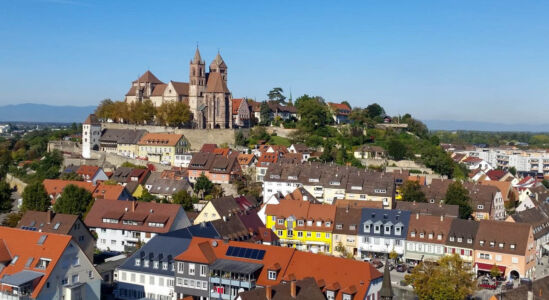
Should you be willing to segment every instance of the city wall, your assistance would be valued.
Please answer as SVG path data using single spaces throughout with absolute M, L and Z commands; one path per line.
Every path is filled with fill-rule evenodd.
M 203 144 L 211 143 L 219 145 L 225 143 L 229 145 L 234 145 L 235 141 L 235 134 L 238 129 L 182 129 L 178 128 L 161 126 L 138 125 L 111 123 L 102 123 L 102 129 L 143 129 L 153 133 L 165 132 L 183 134 L 189 142 L 191 146 L 191 150 L 194 151 L 200 150 Z M 241 129 L 247 136 L 249 129 Z

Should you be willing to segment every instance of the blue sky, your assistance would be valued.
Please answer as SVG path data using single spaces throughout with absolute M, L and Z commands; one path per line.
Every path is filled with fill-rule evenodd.
M 148 68 L 163 81 L 188 81 L 188 65 L 198 41 L 203 58 L 209 64 L 219 49 L 229 68 L 229 86 L 235 98 L 244 96 L 263 100 L 270 87 L 281 86 L 288 96 L 290 88 L 294 98 L 302 94 L 319 95 L 330 101 L 346 100 L 356 107 L 378 102 L 391 114 L 411 113 L 422 119 L 468 120 L 511 123 L 547 123 L 549 94 L 549 2 L 542 1 L 294 1 L 112 1 L 65 0 L 20 0 L 3 2 L 0 11 L 0 79 L 4 88 L 0 96 L 0 105 L 31 102 L 61 105 L 94 105 L 104 98 L 122 99 L 132 81 Z

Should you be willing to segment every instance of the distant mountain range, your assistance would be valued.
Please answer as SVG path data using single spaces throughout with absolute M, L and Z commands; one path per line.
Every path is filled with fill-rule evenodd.
M 480 131 L 506 131 L 539 132 L 549 132 L 549 124 L 527 124 L 523 123 L 513 124 L 508 124 L 484 122 L 465 121 L 443 120 L 422 120 L 427 126 L 431 130 L 457 130 Z
M 56 123 L 80 123 L 84 121 L 90 113 L 95 112 L 96 106 L 56 106 L 40 104 L 27 103 L 23 104 L 0 106 L 0 122 L 33 122 Z M 459 130 L 482 131 L 517 131 L 540 132 L 549 132 L 549 124 L 508 124 L 484 122 L 478 122 L 446 120 L 421 120 L 427 125 L 430 130 Z
M 23 104 L 0 106 L 0 122 L 13 122 L 17 121 L 22 122 L 43 122 L 48 123 L 52 122 L 59 123 L 74 123 L 72 122 L 80 123 L 84 121 L 90 113 L 94 112 L 97 106 L 56 106 L 40 104 L 25 103 Z

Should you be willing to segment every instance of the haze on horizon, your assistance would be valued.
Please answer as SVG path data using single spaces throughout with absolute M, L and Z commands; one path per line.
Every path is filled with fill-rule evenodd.
M 228 66 L 229 85 L 234 97 L 247 97 L 264 100 L 269 89 L 279 86 L 295 98 L 303 94 L 323 96 L 328 101 L 348 101 L 354 106 L 364 106 L 377 101 L 392 115 L 410 113 L 420 119 L 546 124 L 549 87 L 549 34 L 549 2 L 517 1 L 425 1 L 417 2 L 403 1 L 324 3 L 313 1 L 279 1 L 271 3 L 238 1 L 209 3 L 176 1 L 156 2 L 68 0 L 23 0 L 2 3 L 0 32 L 0 80 L 6 88 L 0 95 L 0 106 L 27 102 L 60 105 L 95 105 L 105 98 L 121 100 L 134 79 L 149 68 L 161 80 L 188 81 L 188 65 L 198 41 L 202 56 L 208 65 L 219 50 Z

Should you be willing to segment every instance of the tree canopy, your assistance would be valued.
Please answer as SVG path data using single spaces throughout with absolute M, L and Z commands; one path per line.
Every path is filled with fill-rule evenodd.
M 424 193 L 421 189 L 421 187 L 418 181 L 414 181 L 408 180 L 406 181 L 405 181 L 401 189 L 402 196 L 402 200 L 404 201 L 415 202 L 428 202 Z
M 88 191 L 75 185 L 70 184 L 65 187 L 60 197 L 56 201 L 54 207 L 55 212 L 59 213 L 70 214 L 84 214 L 93 200 L 92 194 Z
M 300 122 L 298 124 L 298 128 L 306 132 L 312 132 L 316 130 L 324 127 L 332 122 L 331 114 L 329 110 L 323 101 L 321 101 L 320 97 L 310 97 L 307 95 L 299 97 L 296 101 L 296 106 L 301 118 Z
M 12 191 L 9 185 L 5 180 L 1 179 L 0 180 L 0 212 L 9 212 L 12 208 L 12 202 L 11 195 Z
M 271 89 L 267 95 L 269 99 L 269 100 L 278 102 L 279 103 L 284 103 L 286 98 L 283 94 L 283 89 L 280 87 L 276 87 L 272 89 Z
M 387 148 L 387 152 L 390 157 L 395 160 L 401 160 L 405 158 L 407 154 L 407 152 L 406 145 L 399 140 L 397 139 L 393 139 L 389 141 Z
M 460 218 L 464 219 L 468 219 L 472 213 L 472 209 L 470 203 L 469 191 L 464 187 L 460 181 L 456 180 L 450 184 L 446 193 L 445 198 L 445 204 L 459 205 L 459 212 Z
M 204 174 L 201 174 L 199 178 L 197 180 L 194 186 L 194 190 L 196 194 L 202 193 L 203 195 L 207 195 L 211 193 L 212 190 L 214 185 L 213 184 Z
M 193 209 L 193 203 L 197 202 L 187 191 L 183 190 L 180 191 L 172 195 L 172 202 L 175 204 L 180 204 L 183 208 L 184 210 L 189 211 Z
M 191 118 L 191 114 L 188 105 L 183 102 L 177 102 L 165 102 L 157 108 L 156 114 L 157 122 L 162 125 L 174 127 L 179 127 L 190 122 Z
M 40 182 L 34 182 L 26 186 L 22 194 L 23 202 L 23 208 L 28 210 L 41 211 L 47 211 L 51 205 L 51 201 L 45 189 L 43 184 Z
M 476 288 L 476 283 L 474 275 L 470 266 L 466 265 L 459 255 L 455 254 L 448 256 L 444 256 L 439 259 L 437 263 L 431 262 L 420 262 L 413 270 L 411 274 L 405 276 L 405 280 L 408 284 L 412 284 L 415 294 L 422 300 L 462 300 L 473 293 Z

